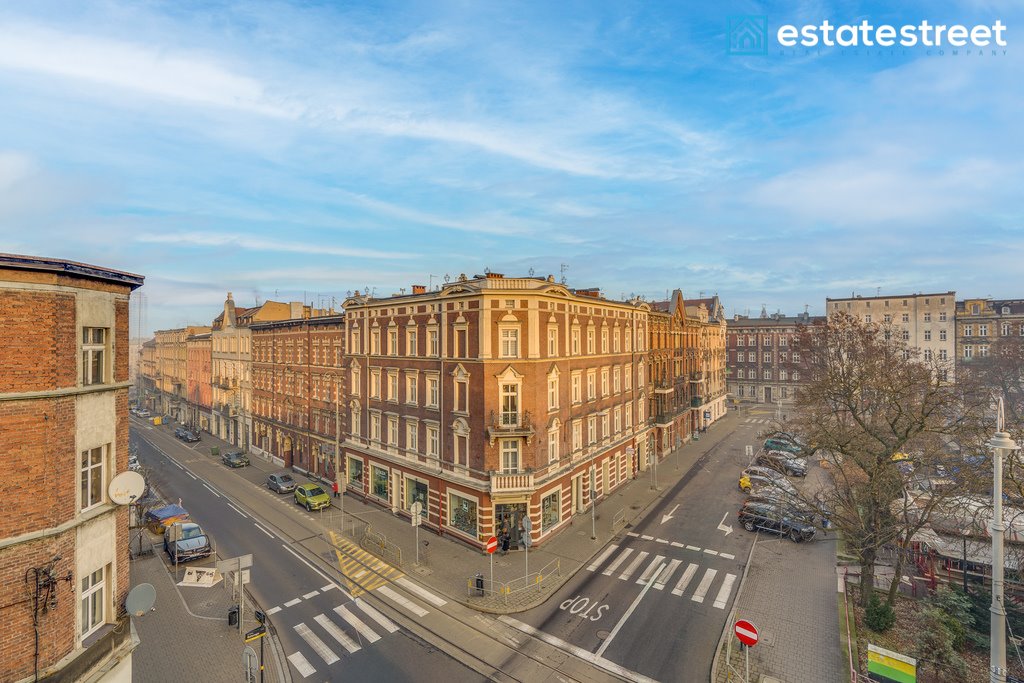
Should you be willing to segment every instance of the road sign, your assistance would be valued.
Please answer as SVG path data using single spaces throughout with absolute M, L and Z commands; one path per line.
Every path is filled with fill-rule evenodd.
M 415 527 L 420 526 L 422 519 L 422 511 L 423 505 L 421 501 L 415 501 L 411 506 L 410 510 L 411 514 L 411 524 Z
M 244 642 L 248 643 L 263 637 L 266 635 L 266 626 L 262 624 L 257 627 L 251 630 L 246 633 L 244 638 Z
M 486 549 L 488 553 L 493 554 L 496 550 L 498 546 L 498 542 L 496 537 L 492 536 L 488 540 L 486 544 Z
M 744 645 L 753 646 L 758 642 L 758 632 L 756 628 L 751 622 L 744 620 L 736 620 L 734 627 L 734 632 L 737 637 Z

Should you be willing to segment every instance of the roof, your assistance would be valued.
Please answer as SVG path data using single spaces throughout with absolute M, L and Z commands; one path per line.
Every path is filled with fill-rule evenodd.
M 133 290 L 143 285 L 145 276 L 73 261 L 44 257 L 0 253 L 0 267 L 33 271 L 63 273 L 85 278 L 103 281 L 126 286 Z
M 855 295 L 848 297 L 826 297 L 826 302 L 834 302 L 864 300 L 884 300 L 907 299 L 927 297 L 944 296 L 949 295 L 955 298 L 955 291 L 948 291 L 944 292 L 899 294 L 869 296 Z

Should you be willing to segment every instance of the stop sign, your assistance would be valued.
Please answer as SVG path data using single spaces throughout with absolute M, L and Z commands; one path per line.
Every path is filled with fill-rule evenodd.
M 744 620 L 736 620 L 734 627 L 734 631 L 736 636 L 744 645 L 751 646 L 755 645 L 758 641 L 758 633 L 756 628 L 751 622 Z
M 492 536 L 488 540 L 486 544 L 486 551 L 492 554 L 497 550 L 498 544 L 496 537 Z

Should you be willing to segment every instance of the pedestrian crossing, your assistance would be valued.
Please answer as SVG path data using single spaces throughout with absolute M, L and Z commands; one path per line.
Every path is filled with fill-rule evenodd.
M 744 424 L 772 424 L 776 422 L 776 420 L 772 418 L 748 418 L 744 420 Z
M 304 645 L 300 650 L 287 655 L 287 659 L 303 679 L 316 674 L 318 666 L 329 667 L 341 661 L 344 654 L 353 655 L 401 629 L 398 625 L 363 599 L 357 598 L 316 615 L 310 620 L 298 622 L 291 627 Z M 426 615 L 428 611 L 409 598 L 402 596 L 387 586 L 381 586 L 377 593 L 400 609 L 411 611 L 418 616 Z M 420 589 L 434 601 L 446 602 L 428 591 Z
M 636 552 L 633 548 L 621 548 L 617 545 L 611 545 L 585 569 L 593 573 L 599 572 L 605 576 L 614 576 L 623 581 L 633 580 L 637 584 L 645 585 L 653 580 L 652 588 L 663 592 L 675 579 L 675 583 L 669 592 L 674 596 L 685 597 L 690 587 L 689 600 L 702 605 L 713 594 L 712 607 L 723 610 L 729 601 L 737 576 L 732 573 L 725 573 L 710 567 L 704 568 L 699 563 L 671 558 L 665 566 L 666 556 L 657 554 L 646 563 L 651 554 L 645 551 Z M 716 593 L 711 592 L 718 578 L 721 582 Z M 683 567 L 676 580 L 676 571 Z M 601 565 L 610 560 L 603 570 Z
M 343 577 L 348 591 L 355 598 L 367 592 L 372 591 L 392 581 L 405 581 L 403 572 L 363 549 L 358 545 L 346 539 L 339 534 L 329 531 L 331 542 L 334 548 L 339 570 Z

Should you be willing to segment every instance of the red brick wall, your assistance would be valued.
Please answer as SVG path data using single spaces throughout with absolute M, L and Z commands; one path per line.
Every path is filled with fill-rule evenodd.
M 114 302 L 115 312 L 114 345 L 115 352 L 114 367 L 114 378 L 115 382 L 127 381 L 129 377 L 129 303 L 126 299 Z
M 63 558 L 55 565 L 54 575 L 65 576 L 74 569 L 75 547 L 75 531 L 71 530 L 61 535 L 0 550 L 0 625 L 0 683 L 6 683 L 32 677 L 35 641 L 33 631 L 33 597 L 35 584 L 31 576 L 26 584 L 26 571 L 31 567 L 45 567 L 53 557 L 59 554 Z M 56 587 L 57 609 L 39 613 L 39 672 L 61 660 L 74 646 L 76 614 L 75 585 L 61 580 Z
M 2 525 L 0 533 L 4 537 L 13 537 L 40 528 L 55 526 L 71 518 L 74 514 L 76 473 L 75 438 L 75 398 L 69 397 L 18 401 L 0 401 L 0 460 L 4 465 L 4 476 L 0 477 L 0 498 L 3 502 Z M 126 391 L 122 403 L 126 406 Z M 127 452 L 126 437 L 123 451 Z
M 42 390 L 57 387 L 75 386 L 76 376 L 75 298 L 72 294 L 10 290 L 4 290 L 0 300 L 0 347 L 3 351 L 3 371 L 0 375 L 0 393 Z

